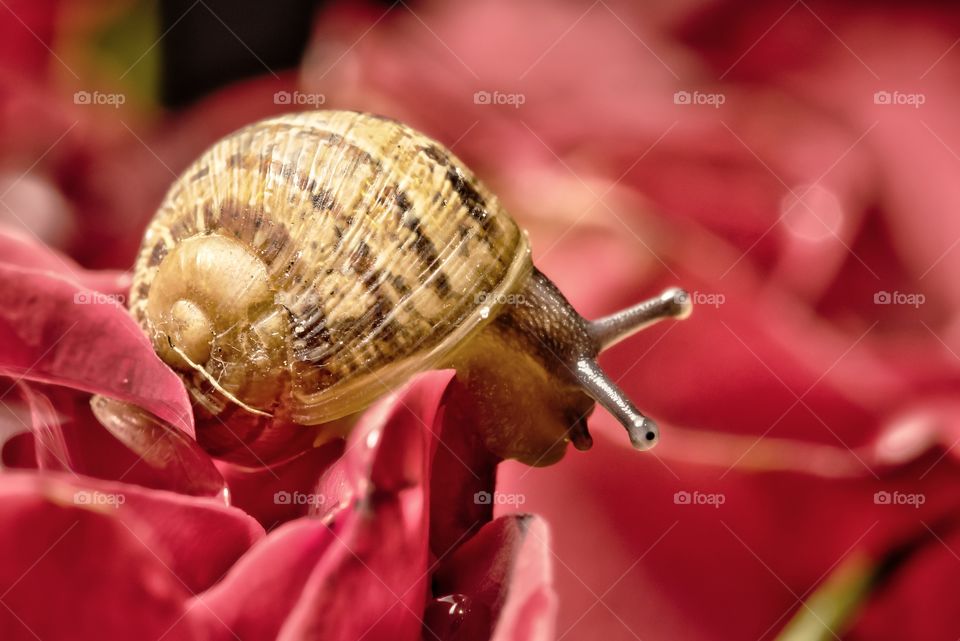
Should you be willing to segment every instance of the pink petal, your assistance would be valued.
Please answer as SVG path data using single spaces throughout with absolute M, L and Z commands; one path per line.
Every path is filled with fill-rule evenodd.
M 513 575 L 501 613 L 492 637 L 494 641 L 546 641 L 553 638 L 557 611 L 557 598 L 553 589 L 548 530 L 545 521 L 534 517 L 529 524 L 521 549 L 517 551 L 513 571 Z
M 65 469 L 201 495 L 220 494 L 225 484 L 209 457 L 193 441 L 192 415 L 186 393 L 178 377 L 156 357 L 148 340 L 124 309 L 111 300 L 55 273 L 0 263 L 0 375 L 11 377 L 20 385 L 31 416 L 29 427 L 39 436 L 42 447 L 36 448 L 40 466 Z M 65 428 L 68 423 L 87 426 L 94 441 L 102 431 L 85 408 L 77 408 L 75 391 L 98 393 L 124 401 L 99 398 L 96 404 L 104 423 L 136 457 L 124 451 L 118 459 L 107 459 L 75 432 L 72 448 L 95 454 L 80 464 L 66 446 Z M 128 464 L 113 477 L 104 470 L 123 460 Z M 45 383 L 70 391 L 57 392 L 52 386 L 46 394 L 34 394 Z M 63 404 L 54 411 L 46 397 L 55 394 Z M 51 268 L 60 261 L 53 252 L 47 252 Z M 0 236 L 0 245 L 11 238 Z M 46 256 L 42 248 L 35 256 Z M 30 389 L 22 381 L 32 381 Z M 105 467 L 96 463 L 108 461 Z
M 474 427 L 473 403 L 464 398 L 465 389 L 454 379 L 447 396 L 440 433 L 436 441 L 430 490 L 431 510 L 430 537 L 431 552 L 440 558 L 494 517 L 492 503 L 476 500 L 481 493 L 491 494 L 495 488 L 497 465 L 501 460 L 488 451 Z
M 365 415 L 349 437 L 346 453 L 324 477 L 338 480 L 334 483 L 321 483 L 320 488 L 329 488 L 339 504 L 352 506 L 339 512 L 326 511 L 334 517 L 331 530 L 335 539 L 312 574 L 299 601 L 277 637 L 282 640 L 323 639 L 351 641 L 361 637 L 370 641 L 381 639 L 419 639 L 426 588 L 430 457 L 436 435 L 439 405 L 453 374 L 450 370 L 420 374 L 395 393 L 375 404 Z
M 263 532 L 257 524 L 241 512 L 206 501 L 114 483 L 80 481 L 65 474 L 12 472 L 0 476 L 0 587 L 5 608 L 0 609 L 0 626 L 4 639 L 43 639 L 47 641 L 89 639 L 202 639 L 188 626 L 172 627 L 185 616 L 190 595 L 214 583 Z
M 351 434 L 345 454 L 324 474 L 316 510 L 324 512 L 324 518 L 302 518 L 281 526 L 250 552 L 218 586 L 197 598 L 207 607 L 194 609 L 193 615 L 214 639 L 231 639 L 236 635 L 248 641 L 287 639 L 306 641 L 317 639 L 419 639 L 427 572 L 427 485 L 432 437 L 440 403 L 453 372 L 445 371 L 423 373 L 367 411 Z
M 107 430 L 94 416 L 88 395 L 71 389 L 37 383 L 19 383 L 21 394 L 30 404 L 32 418 L 15 411 L 19 406 L 9 395 L 3 399 L 4 405 L 13 410 L 9 428 L 16 431 L 31 430 L 30 434 L 19 434 L 8 442 L 10 449 L 4 448 L 5 464 L 18 467 L 64 470 L 100 479 L 117 481 L 198 496 L 217 496 L 224 500 L 225 482 L 209 456 L 191 439 L 181 431 L 144 413 L 135 414 L 140 420 L 126 433 L 127 441 L 121 441 Z M 47 407 L 46 419 L 37 415 L 36 407 Z M 96 403 L 111 403 L 108 398 L 96 397 Z
M 118 480 L 125 478 L 130 482 L 201 496 L 217 496 L 220 500 L 230 502 L 225 481 L 211 458 L 194 439 L 182 431 L 137 406 L 96 395 L 90 402 L 90 406 L 104 430 L 89 429 L 99 433 L 106 432 L 126 448 L 127 460 L 132 455 L 136 457 Z M 88 440 L 81 435 L 78 445 L 86 445 Z M 98 456 L 92 460 L 102 463 L 102 457 Z
M 18 231 L 0 226 L 0 262 L 12 265 L 44 272 L 70 280 L 87 289 L 91 289 L 113 297 L 122 303 L 131 286 L 131 277 L 130 272 L 86 270 L 70 258 L 46 246 L 35 241 Z
M 487 450 L 473 429 L 471 416 L 463 410 L 462 389 L 453 378 L 444 396 L 444 410 L 441 417 L 430 425 L 431 438 L 430 511 L 430 529 L 429 538 L 432 553 L 438 557 L 445 554 L 492 518 L 492 504 L 476 500 L 477 493 L 494 491 L 497 464 L 501 461 Z M 313 511 L 320 516 L 328 516 L 354 500 L 359 488 L 366 485 L 370 461 L 362 455 L 372 456 L 373 448 L 359 448 L 354 449 L 356 461 L 340 464 L 327 471 L 315 491 L 326 500 Z M 370 422 L 383 421 L 372 408 L 355 431 L 351 443 L 356 443 L 357 434 L 368 433 L 367 438 L 379 438 L 369 435 Z M 401 467 L 406 463 L 398 458 L 396 465 Z M 397 401 L 411 406 L 410 401 L 401 399 Z
M 316 489 L 326 499 L 315 512 L 316 516 L 326 517 L 332 515 L 339 508 L 363 497 L 371 490 L 370 485 L 384 491 L 398 491 L 408 486 L 411 478 L 420 479 L 425 476 L 423 470 L 435 446 L 434 439 L 439 432 L 438 415 L 441 400 L 453 376 L 453 370 L 425 372 L 415 377 L 400 389 L 377 402 L 364 413 L 350 434 L 344 456 L 323 475 Z
M 217 466 L 222 473 L 230 490 L 231 504 L 253 516 L 266 528 L 271 529 L 284 522 L 306 515 L 314 506 L 310 498 L 321 475 L 342 453 L 344 448 L 343 441 L 339 439 L 321 447 L 314 448 L 290 460 L 274 466 L 251 469 L 227 462 L 217 460 Z
M 2 460 L 0 464 L 5 468 L 35 469 L 37 466 L 36 453 L 34 445 L 34 438 L 31 433 L 21 432 L 6 440 L 2 446 Z
M 65 439 L 57 411 L 45 394 L 34 392 L 29 384 L 22 382 L 16 382 L 15 387 L 28 407 L 30 416 L 30 427 L 36 441 L 36 466 L 40 469 L 65 470 L 73 469 L 70 459 L 70 454 Z
M 179 378 L 157 358 L 147 338 L 122 307 L 59 276 L 0 263 L 0 375 L 58 385 L 108 396 L 136 404 L 193 436 L 192 414 L 185 390 Z
M 955 639 L 960 637 L 960 621 L 955 610 L 955 598 L 960 590 L 960 559 L 960 530 L 955 517 L 949 516 L 942 523 L 926 522 L 916 528 L 918 533 L 903 546 L 891 549 L 876 569 L 879 573 L 866 600 L 857 611 L 851 630 L 844 638 L 853 640 L 896 641 L 903 639 Z
M 209 629 L 212 638 L 230 639 L 237 636 L 247 641 L 268 640 L 275 639 L 280 628 L 288 616 L 309 577 L 334 539 L 326 523 L 316 519 L 300 519 L 280 527 L 240 559 L 220 583 L 195 599 L 204 606 L 196 611 L 197 618 Z
M 960 509 L 956 490 L 957 467 L 952 458 L 917 460 L 902 468 L 881 470 L 879 480 L 868 472 L 840 480 L 817 477 L 801 472 L 756 472 L 706 466 L 681 460 L 656 460 L 658 449 L 640 454 L 599 433 L 589 454 L 566 457 L 555 467 L 533 470 L 509 462 L 499 468 L 499 491 L 524 495 L 524 508 L 542 515 L 551 525 L 557 562 L 555 583 L 562 605 L 558 612 L 558 631 L 573 639 L 596 633 L 602 638 L 630 637 L 628 629 L 645 639 L 672 639 L 686 635 L 695 640 L 773 637 L 770 626 L 831 570 L 837 562 L 858 549 L 884 550 L 905 535 Z M 921 506 L 878 504 L 876 492 L 925 496 Z M 722 498 L 722 503 L 684 502 L 683 494 Z M 695 615 L 701 626 L 691 631 L 688 618 Z M 956 573 L 952 565 L 942 565 L 943 573 Z M 601 594 L 604 602 L 590 608 Z
M 487 524 L 472 538 L 442 562 L 433 579 L 433 592 L 436 597 L 428 610 L 428 624 L 433 632 L 443 640 L 495 639 L 506 641 L 545 641 L 553 638 L 557 601 L 552 585 L 552 573 L 549 549 L 549 532 L 544 520 L 528 515 L 513 515 L 499 518 Z
M 59 4 L 53 0 L 42 0 L 38 2 L 21 1 L 9 2 L 9 11 L 15 12 L 16 20 L 3 21 L 0 27 L 0 66 L 4 73 L 16 73 L 21 82 L 36 81 L 50 73 L 50 65 L 55 36 L 57 32 L 57 11 Z

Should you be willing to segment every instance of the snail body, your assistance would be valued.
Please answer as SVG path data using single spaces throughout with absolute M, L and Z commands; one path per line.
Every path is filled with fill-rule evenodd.
M 687 314 L 688 303 L 674 291 L 611 318 L 588 324 L 532 264 L 527 238 L 495 197 L 458 159 L 436 142 L 395 121 L 353 112 L 319 111 L 272 118 L 243 128 L 210 147 L 173 185 L 148 228 L 136 265 L 129 306 L 163 360 L 180 373 L 194 402 L 199 441 L 215 454 L 250 463 L 279 457 L 295 442 L 317 437 L 302 426 L 335 425 L 421 370 L 454 366 L 463 401 L 476 407 L 481 437 L 494 454 L 542 465 L 560 458 L 569 439 L 580 448 L 590 446 L 584 419 L 598 399 L 626 425 L 636 446 L 647 447 L 656 439 L 655 429 L 601 373 L 593 360 L 603 345 L 654 319 Z

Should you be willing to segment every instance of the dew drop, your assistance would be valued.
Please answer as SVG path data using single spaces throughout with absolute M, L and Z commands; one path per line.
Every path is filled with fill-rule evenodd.
M 491 619 L 487 607 L 464 594 L 454 593 L 433 599 L 427 605 L 424 618 L 424 627 L 429 631 L 424 634 L 425 639 L 439 639 L 443 641 L 465 641 L 469 639 L 489 638 L 491 630 Z
M 490 309 L 489 306 L 484 306 L 480 309 L 479 313 L 481 318 L 485 320 L 489 317 L 490 313 Z

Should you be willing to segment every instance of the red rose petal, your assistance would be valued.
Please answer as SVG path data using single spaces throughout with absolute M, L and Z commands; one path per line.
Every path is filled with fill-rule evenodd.
M 5 608 L 0 609 L 0 627 L 4 639 L 157 639 L 200 639 L 189 626 L 172 627 L 185 615 L 189 597 L 215 582 L 263 532 L 256 523 L 241 512 L 209 501 L 113 483 L 79 481 L 64 474 L 13 472 L 4 474 L 0 490 L 0 582 Z
M 453 613 L 457 620 L 451 620 L 449 610 L 446 618 L 434 617 L 431 621 L 433 632 L 442 639 L 496 639 L 506 641 L 545 641 L 553 638 L 557 599 L 552 587 L 552 572 L 549 554 L 549 533 L 544 520 L 528 515 L 512 515 L 499 518 L 489 523 L 440 565 L 433 578 L 434 603 L 444 606 L 456 595 L 462 612 Z
M 193 436 L 192 412 L 185 390 L 179 378 L 158 359 L 145 335 L 122 307 L 59 276 L 0 263 L 0 375 L 58 385 L 103 395 L 134 403 Z
M 426 372 L 416 376 L 400 389 L 377 402 L 364 413 L 350 434 L 344 456 L 324 474 L 317 486 L 317 492 L 325 497 L 325 502 L 313 513 L 322 517 L 330 516 L 340 505 L 346 505 L 370 492 L 370 483 L 380 491 L 400 491 L 423 476 L 424 457 L 428 462 L 435 446 L 434 439 L 439 431 L 438 414 L 441 399 L 454 375 L 452 370 Z M 421 450 L 420 439 L 425 439 L 426 453 Z
M 98 271 L 86 270 L 70 258 L 29 238 L 18 231 L 0 226 L 0 262 L 57 275 L 75 282 L 85 288 L 94 290 L 113 297 L 121 303 L 131 287 L 131 276 L 129 272 L 111 271 Z
M 96 481 L 83 478 L 82 487 L 107 493 L 113 492 L 125 497 L 119 512 L 121 517 L 130 519 L 128 524 L 140 540 L 162 559 L 168 568 L 189 591 L 196 592 L 207 589 L 221 579 L 230 567 L 256 542 L 263 537 L 263 529 L 256 521 L 240 510 L 227 507 L 218 501 L 181 495 L 176 493 L 145 489 L 130 485 Z
M 137 468 L 130 481 L 200 495 L 213 495 L 222 492 L 225 483 L 210 459 L 193 441 L 192 412 L 181 380 L 156 357 L 148 340 L 123 308 L 59 274 L 0 263 L 0 374 L 16 380 L 105 395 L 96 402 L 103 424 L 140 458 L 129 459 L 128 471 Z M 31 394 L 26 398 L 32 420 L 30 426 L 41 438 L 37 453 L 41 467 L 67 468 L 105 477 L 96 464 L 70 468 L 72 454 L 64 449 L 63 422 L 72 420 L 64 412 L 78 416 L 73 398 L 61 397 L 66 405 L 55 413 L 41 411 L 44 397 Z M 83 447 L 85 442 L 78 438 L 73 445 Z
M 526 524 L 527 533 L 516 555 L 506 601 L 503 606 L 492 637 L 494 641 L 546 641 L 554 638 L 557 604 L 557 598 L 552 586 L 552 574 L 549 553 L 549 540 L 546 522 L 538 518 L 533 518 Z
M 956 519 L 951 517 L 952 523 L 925 522 L 912 542 L 912 550 L 893 549 L 894 558 L 885 558 L 877 569 L 881 575 L 875 578 L 871 592 L 857 611 L 850 631 L 843 637 L 852 641 L 898 641 L 902 639 L 955 639 L 960 637 L 960 619 L 953 604 L 960 587 L 960 530 L 956 526 Z
M 34 392 L 29 384 L 22 382 L 15 382 L 15 387 L 29 409 L 30 421 L 29 428 L 35 439 L 35 446 L 36 466 L 40 469 L 65 470 L 73 469 L 58 413 L 48 398 L 41 393 Z
M 2 446 L 2 460 L 0 464 L 5 468 L 35 469 L 37 465 L 33 434 L 22 432 L 13 436 L 5 441 Z
M 41 422 L 35 411 L 32 421 L 27 411 L 15 411 L 23 405 L 10 395 L 2 399 L 11 416 L 6 432 L 31 430 L 9 438 L 4 448 L 4 463 L 13 467 L 64 470 L 100 479 L 111 480 L 198 496 L 218 496 L 224 501 L 225 481 L 210 458 L 196 443 L 181 431 L 157 420 L 147 413 L 137 413 L 140 422 L 126 434 L 126 441 L 122 441 L 108 431 L 95 417 L 87 394 L 66 388 L 35 383 L 20 383 L 17 387 L 28 394 L 32 405 L 47 406 L 47 419 Z M 108 398 L 96 397 L 97 403 L 111 403 Z
M 205 593 L 196 597 L 196 602 L 204 604 L 193 613 L 210 630 L 210 638 L 221 639 L 241 638 L 246 641 L 271 640 L 275 639 L 304 585 L 334 538 L 326 524 L 318 519 L 300 519 L 280 527 L 238 561 L 222 581 Z
M 51 57 L 57 31 L 57 11 L 59 4 L 53 0 L 43 0 L 39 2 L 28 2 L 21 0 L 8 3 L 7 9 L 17 19 L 3 21 L 0 27 L 0 68 L 6 73 L 16 74 L 21 81 L 36 81 L 51 73 Z
M 144 485 L 201 496 L 217 496 L 223 501 L 229 502 L 229 493 L 226 487 L 226 482 L 211 458 L 194 439 L 175 427 L 137 406 L 96 395 L 89 404 L 104 430 L 118 442 L 126 447 L 128 453 L 136 457 L 118 480 L 138 481 Z M 87 445 L 87 439 L 80 437 L 78 445 Z M 92 460 L 102 464 L 102 457 L 96 455 Z
M 879 480 L 868 474 L 841 479 L 818 477 L 799 472 L 752 473 L 735 467 L 729 470 L 677 460 L 656 461 L 658 449 L 641 455 L 600 434 L 588 456 L 569 456 L 554 467 L 532 471 L 510 462 L 500 468 L 500 491 L 524 494 L 524 508 L 542 514 L 553 527 L 555 553 L 560 560 L 555 584 L 562 600 L 557 629 L 572 639 L 589 633 L 615 639 L 631 630 L 643 638 L 666 639 L 688 634 L 691 639 L 772 638 L 800 597 L 825 577 L 834 565 L 859 549 L 883 551 L 898 543 L 908 531 L 923 531 L 923 521 L 932 526 L 945 514 L 956 513 L 960 504 L 953 488 L 957 469 L 952 460 L 917 460 L 897 470 L 887 469 Z M 877 499 L 877 492 L 923 495 L 923 505 L 888 505 Z M 690 631 L 688 618 L 695 611 L 699 627 Z M 722 497 L 713 505 L 695 497 Z M 956 572 L 947 564 L 942 571 Z
M 217 466 L 222 473 L 230 489 L 232 505 L 255 517 L 261 524 L 270 529 L 281 523 L 307 515 L 314 506 L 314 490 L 318 480 L 327 468 L 342 454 L 344 447 L 343 441 L 338 439 L 321 447 L 311 449 L 292 459 L 274 466 L 251 469 L 227 462 L 217 460 Z
M 490 503 L 476 500 L 478 493 L 492 493 L 495 485 L 496 467 L 500 460 L 487 450 L 471 426 L 471 417 L 455 407 L 461 400 L 457 398 L 461 390 L 453 378 L 443 395 L 444 411 L 429 424 L 431 434 L 430 515 L 430 529 L 429 538 L 432 554 L 437 557 L 443 556 L 492 518 L 494 512 Z M 358 489 L 367 482 L 369 462 L 362 453 L 372 454 L 372 448 L 363 449 L 358 446 L 356 460 L 334 466 L 325 473 L 316 490 L 316 495 L 324 498 L 323 503 L 317 505 L 313 513 L 320 516 L 328 516 L 353 501 Z M 379 438 L 371 435 L 370 422 L 383 421 L 376 416 L 377 409 L 371 409 L 354 431 L 353 445 L 360 433 L 367 433 L 366 438 Z M 398 400 L 411 406 L 409 400 Z M 397 461 L 398 467 L 403 465 L 403 461 Z
M 434 457 L 431 484 L 431 520 L 430 537 L 431 551 L 440 558 L 494 517 L 492 502 L 477 500 L 481 494 L 492 495 L 495 488 L 497 464 L 501 461 L 487 449 L 474 426 L 473 403 L 463 396 L 467 392 L 455 379 L 448 393 L 440 432 Z
M 197 599 L 210 609 L 198 608 L 191 615 L 209 630 L 212 638 L 257 640 L 292 639 L 299 641 L 342 639 L 419 639 L 427 576 L 428 486 L 431 446 L 440 403 L 453 373 L 449 371 L 423 373 L 369 409 L 352 432 L 344 455 L 326 471 L 315 495 L 324 499 L 313 503 L 324 518 L 303 518 L 282 526 L 244 558 L 219 585 Z
M 278 637 L 284 640 L 322 639 L 351 641 L 359 639 L 420 639 L 427 578 L 429 489 L 429 472 L 440 402 L 453 375 L 451 370 L 421 373 L 397 392 L 378 402 L 366 413 L 349 437 L 346 453 L 324 477 L 335 481 L 321 483 L 341 505 L 350 504 L 352 509 L 325 512 L 335 518 L 331 528 L 335 538 L 305 586 L 304 592 Z

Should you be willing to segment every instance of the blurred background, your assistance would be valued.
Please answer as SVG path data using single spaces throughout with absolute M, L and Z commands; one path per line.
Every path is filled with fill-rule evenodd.
M 547 469 L 502 465 L 499 488 L 516 499 L 500 510 L 539 512 L 551 524 L 555 585 L 560 598 L 558 640 L 957 639 L 960 635 L 960 466 L 960 286 L 960 119 L 960 10 L 952 3 L 685 0 L 672 2 L 505 0 L 367 2 L 172 0 L 168 2 L 0 0 L 0 224 L 15 227 L 93 268 L 129 268 L 147 220 L 178 173 L 213 141 L 252 120 L 297 109 L 340 108 L 372 111 L 402 120 L 447 144 L 492 188 L 531 236 L 535 260 L 588 318 L 608 313 L 676 284 L 689 289 L 697 309 L 689 321 L 655 327 L 604 355 L 604 364 L 637 403 L 664 426 L 661 445 L 649 454 L 636 454 L 610 418 L 599 411 L 592 420 L 596 446 Z

